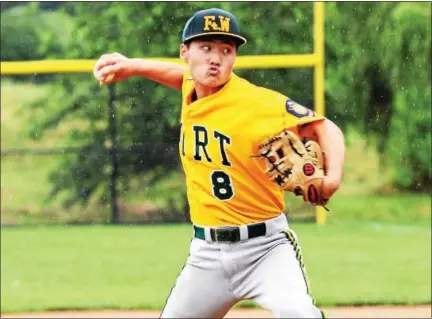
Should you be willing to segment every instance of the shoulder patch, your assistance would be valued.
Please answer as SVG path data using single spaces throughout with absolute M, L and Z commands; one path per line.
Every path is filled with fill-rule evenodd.
M 287 112 L 293 115 L 298 118 L 307 117 L 315 117 L 315 113 L 311 110 L 297 103 L 290 99 L 287 99 L 285 107 Z

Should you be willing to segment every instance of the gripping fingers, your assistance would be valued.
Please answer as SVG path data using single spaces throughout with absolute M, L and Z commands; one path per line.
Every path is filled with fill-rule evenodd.
M 96 79 L 100 81 L 109 74 L 114 73 L 116 72 L 113 70 L 106 70 L 106 68 L 110 66 L 114 66 L 119 63 L 127 59 L 128 58 L 118 53 L 113 53 L 111 54 L 106 54 L 101 56 L 96 63 L 93 69 L 93 73 Z
M 107 57 L 102 56 L 97 62 L 94 67 L 93 72 L 94 76 L 98 79 L 100 80 L 101 75 L 100 72 L 103 68 L 107 67 L 107 66 L 115 64 L 116 62 L 113 58 Z
M 113 78 L 114 80 L 115 73 L 112 73 L 110 74 L 106 77 L 105 82 L 109 83 L 112 82 Z
M 108 65 L 110 66 L 106 66 L 103 68 L 98 72 L 98 78 L 101 86 L 103 84 L 108 84 L 112 83 L 115 76 L 118 70 L 118 65 Z
M 110 73 L 112 74 L 108 74 L 105 78 L 102 79 L 104 80 L 100 80 L 99 83 L 101 85 L 105 84 L 109 84 L 112 83 L 113 80 L 115 76 L 115 73 Z
M 97 62 L 95 66 L 95 70 L 97 71 L 104 67 L 104 66 L 116 64 L 116 63 L 124 60 L 127 59 L 126 57 L 118 53 L 113 53 L 111 54 L 105 54 L 100 57 Z

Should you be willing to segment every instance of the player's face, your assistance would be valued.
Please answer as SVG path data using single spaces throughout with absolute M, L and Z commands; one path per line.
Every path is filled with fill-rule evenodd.
M 218 40 L 203 40 L 194 40 L 187 46 L 182 47 L 181 51 L 181 55 L 184 61 L 188 63 L 191 74 L 197 84 L 207 87 L 218 87 L 223 85 L 229 81 L 234 66 L 236 55 L 236 45 L 234 41 Z

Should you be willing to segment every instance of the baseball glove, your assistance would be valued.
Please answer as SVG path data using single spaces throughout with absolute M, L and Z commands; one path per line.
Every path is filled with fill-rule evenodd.
M 259 145 L 260 154 L 252 156 L 254 157 L 264 157 L 266 160 L 266 168 L 265 172 L 273 182 L 277 184 L 281 189 L 294 193 L 297 196 L 303 196 L 304 201 L 309 202 L 313 205 L 319 205 L 324 206 L 328 201 L 322 197 L 321 191 L 323 180 L 325 175 L 324 162 L 324 156 L 318 143 L 307 139 L 302 140 L 294 133 L 290 131 L 284 131 Z

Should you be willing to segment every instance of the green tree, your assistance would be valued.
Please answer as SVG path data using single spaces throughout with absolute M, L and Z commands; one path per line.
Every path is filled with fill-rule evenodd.
M 382 3 L 326 3 L 326 42 L 327 64 L 326 88 L 332 110 L 342 117 L 347 114 L 347 123 L 357 126 L 370 137 L 377 138 L 377 146 L 384 163 L 389 163 L 396 168 L 395 185 L 404 188 L 421 190 L 430 188 L 431 182 L 431 54 L 431 3 L 401 3 L 386 2 Z
M 37 60 L 46 59 L 53 55 L 60 56 L 64 54 L 72 37 L 73 25 L 73 20 L 69 15 L 59 11 L 44 11 L 39 8 L 39 3 L 32 2 L 24 5 L 20 5 L 4 9 L 1 13 L 1 46 L 0 59 L 3 61 L 14 61 Z

